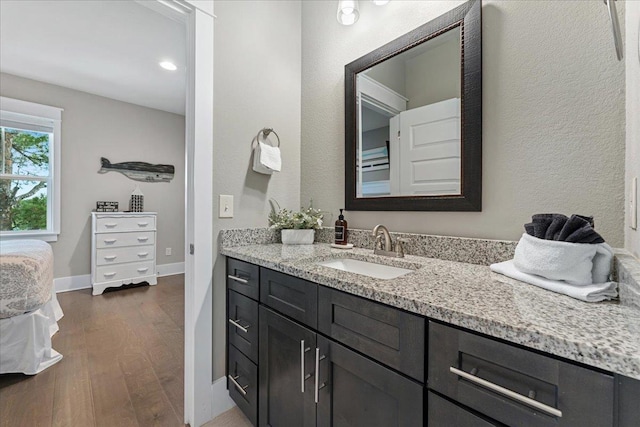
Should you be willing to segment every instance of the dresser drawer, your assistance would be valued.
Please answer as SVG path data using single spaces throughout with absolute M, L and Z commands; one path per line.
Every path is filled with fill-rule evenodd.
M 228 288 L 255 300 L 259 300 L 259 267 L 255 265 L 242 261 L 230 258 L 227 258 L 227 284 Z
M 154 230 L 149 232 L 140 232 L 118 233 L 104 233 L 95 235 L 96 241 L 96 245 L 97 249 L 114 247 L 135 246 L 151 245 L 155 244 L 155 234 Z
M 445 399 L 437 395 L 432 392 L 428 392 L 428 409 L 427 414 L 429 427 L 449 427 L 453 426 L 460 427 L 496 427 L 501 425 L 488 419 L 484 419 Z
M 154 261 L 147 261 L 145 262 L 139 262 L 124 264 L 106 265 L 97 267 L 95 281 L 98 282 L 104 282 L 128 279 L 133 279 L 146 276 L 155 275 L 154 266 Z
M 98 217 L 96 220 L 96 232 L 114 232 L 135 231 L 156 230 L 155 216 L 137 216 L 125 217 L 115 216 L 113 217 Z
M 152 245 L 147 245 L 145 246 L 138 246 L 118 247 L 97 249 L 96 254 L 96 265 L 100 266 L 105 265 L 143 261 L 147 261 L 155 259 L 155 247 Z
M 318 285 L 314 283 L 265 268 L 261 268 L 260 276 L 260 302 L 267 305 L 275 310 L 304 324 L 313 328 L 317 328 L 318 290 Z
M 231 290 L 228 290 L 228 336 L 229 342 L 254 362 L 258 363 L 258 303 L 246 297 Z
M 424 373 L 425 343 L 426 335 L 424 318 L 378 303 L 325 287 L 320 286 L 319 299 L 318 330 L 330 337 L 371 357 L 388 366 L 406 374 L 423 383 L 425 382 Z
M 228 355 L 228 387 L 230 396 L 255 427 L 257 424 L 258 398 L 258 383 L 257 366 L 233 346 L 229 346 Z
M 491 339 L 436 323 L 429 322 L 429 354 L 428 369 L 429 387 L 497 421 L 508 425 L 545 426 L 612 426 L 614 413 L 614 381 L 612 376 L 585 368 Z

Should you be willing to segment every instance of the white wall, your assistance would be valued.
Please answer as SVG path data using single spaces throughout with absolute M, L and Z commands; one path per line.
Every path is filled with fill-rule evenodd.
M 380 222 L 397 231 L 518 240 L 531 214 L 542 212 L 582 213 L 595 216 L 597 229 L 612 246 L 623 246 L 624 157 L 625 123 L 624 65 L 615 59 L 606 8 L 601 1 L 504 1 L 484 0 L 483 10 L 483 211 L 479 213 L 421 212 L 347 212 L 346 217 L 353 228 L 371 228 Z M 337 23 L 335 2 L 305 1 L 302 7 L 302 179 L 301 200 L 313 197 L 315 206 L 335 212 L 344 205 L 344 65 L 462 3 L 458 1 L 393 1 L 383 7 L 377 7 L 370 2 L 360 2 L 360 21 L 348 28 Z M 623 16 L 624 3 L 618 5 Z
M 214 105 L 214 205 L 217 209 L 218 194 L 234 195 L 235 215 L 233 219 L 219 219 L 214 222 L 214 235 L 216 239 L 220 229 L 243 227 L 266 227 L 269 210 L 269 199 L 274 198 L 284 207 L 296 209 L 300 207 L 301 38 L 301 4 L 296 1 L 216 1 L 215 42 Z M 280 137 L 283 166 L 281 172 L 268 176 L 255 173 L 251 168 L 251 141 L 262 127 L 273 127 Z M 224 375 L 225 295 L 224 257 L 217 256 L 214 269 L 213 311 L 214 379 Z
M 145 210 L 158 212 L 157 252 L 157 264 L 184 262 L 184 116 L 169 113 L 3 73 L 0 77 L 0 95 L 63 108 L 61 160 L 62 164 L 61 187 L 61 232 L 57 242 L 52 243 L 54 254 L 54 278 L 90 274 L 91 227 L 90 215 L 98 200 L 118 201 L 120 210 L 127 210 L 130 195 L 137 183 L 144 194 Z M 169 183 L 138 183 L 118 173 L 97 174 L 100 167 L 100 157 L 107 157 L 111 162 L 140 161 L 175 165 L 175 178 Z M 166 247 L 172 247 L 172 256 L 165 256 Z
M 626 73 L 626 186 L 625 196 L 629 197 L 631 180 L 635 177 L 640 178 L 640 61 L 639 38 L 640 16 L 640 1 L 626 1 L 626 49 L 625 53 Z M 633 230 L 629 228 L 629 201 L 627 198 L 626 209 L 625 236 L 625 248 L 640 258 L 640 228 Z M 640 210 L 636 205 L 636 208 L 640 215 Z M 639 193 L 636 199 L 640 199 Z

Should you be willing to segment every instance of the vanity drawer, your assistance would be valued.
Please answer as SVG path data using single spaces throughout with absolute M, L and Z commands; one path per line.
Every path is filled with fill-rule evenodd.
M 233 291 L 228 290 L 228 336 L 229 342 L 254 362 L 258 363 L 258 303 L 244 296 Z
M 140 262 L 124 264 L 110 265 L 106 265 L 97 267 L 96 272 L 95 282 L 106 282 L 127 279 L 134 279 L 140 277 L 155 275 L 154 266 L 154 261 L 148 261 L 146 262 Z
M 117 247 L 132 246 L 153 245 L 155 242 L 155 231 L 150 231 L 148 232 L 113 233 L 104 233 L 95 235 L 96 243 L 96 247 L 99 249 L 104 248 Z
M 614 410 L 614 381 L 612 376 L 542 355 L 491 339 L 436 323 L 429 322 L 429 354 L 428 369 L 429 387 L 497 421 L 508 425 L 545 426 L 612 426 Z
M 428 392 L 428 427 L 449 427 L 453 426 L 460 427 L 496 427 L 500 425 L 493 422 L 482 418 L 447 400 L 437 395 L 432 392 Z
M 151 260 L 155 259 L 155 247 L 151 245 L 143 246 L 121 247 L 97 249 L 96 254 L 96 265 L 100 266 L 104 265 L 124 263 L 140 261 Z
M 318 327 L 319 331 L 344 344 L 359 351 L 392 368 L 404 373 L 421 382 L 425 383 L 424 370 L 426 330 L 424 318 L 375 302 L 332 289 L 320 285 L 319 300 Z
M 228 288 L 255 300 L 259 300 L 259 267 L 252 264 L 231 258 L 227 258 L 227 286 Z
M 108 217 L 102 218 L 98 217 L 96 221 L 96 232 L 115 232 L 155 230 L 155 216 L 133 216 L 131 217 Z
M 261 267 L 260 278 L 260 301 L 277 311 L 312 328 L 317 328 L 318 290 L 318 285 L 314 283 Z
M 232 346 L 229 346 L 228 355 L 228 388 L 230 396 L 255 427 L 257 424 L 258 396 L 258 383 L 257 366 L 239 351 Z

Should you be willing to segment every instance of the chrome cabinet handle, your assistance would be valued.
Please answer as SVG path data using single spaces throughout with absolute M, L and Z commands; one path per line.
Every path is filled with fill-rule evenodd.
M 312 376 L 310 375 L 312 374 L 306 374 L 305 376 L 305 353 L 311 350 L 310 349 L 309 347 L 305 347 L 305 341 L 301 339 L 300 344 L 300 348 L 301 370 L 301 392 L 304 393 L 305 391 L 305 381 Z
M 248 325 L 245 327 L 244 327 L 239 323 L 240 319 L 235 320 L 229 319 L 228 318 L 229 323 L 230 323 L 243 332 L 246 333 L 248 332 L 248 327 L 249 329 L 250 325 Z
M 508 389 L 461 370 L 451 366 L 449 371 L 478 385 L 490 390 L 521 403 L 529 406 L 551 415 L 559 418 L 562 417 L 562 412 L 558 409 L 545 404 L 531 398 L 527 397 Z
M 232 377 L 229 373 L 228 377 L 229 379 L 234 385 L 240 393 L 244 396 L 247 394 L 246 390 L 249 386 L 249 384 L 243 387 L 237 382 L 237 378 L 239 378 L 239 376 Z
M 243 278 L 232 275 L 228 275 L 228 278 L 238 282 L 240 283 L 247 284 L 248 282 L 248 280 L 244 279 Z
M 138 268 L 137 271 L 141 273 L 146 272 L 149 268 L 147 267 L 145 268 Z
M 109 255 L 111 256 L 104 256 L 104 259 L 110 261 L 114 260 L 118 257 L 114 255 Z
M 326 355 L 320 356 L 320 349 L 316 347 L 315 358 L 315 387 L 314 400 L 316 404 L 319 403 L 319 390 L 325 387 L 326 383 L 319 384 L 319 379 L 320 375 L 319 364 L 320 361 L 326 358 Z
M 116 239 L 104 239 L 104 242 L 107 244 L 115 243 L 118 240 Z
M 138 237 L 137 240 L 140 241 L 146 241 L 150 238 L 146 237 Z

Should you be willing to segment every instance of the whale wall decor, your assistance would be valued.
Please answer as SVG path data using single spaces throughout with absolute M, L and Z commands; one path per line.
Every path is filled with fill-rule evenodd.
M 133 180 L 152 183 L 157 182 L 169 182 L 174 178 L 175 169 L 173 165 L 152 164 L 144 162 L 133 162 L 111 163 L 107 158 L 101 157 L 101 167 L 98 173 L 103 174 L 112 171 L 118 172 Z

